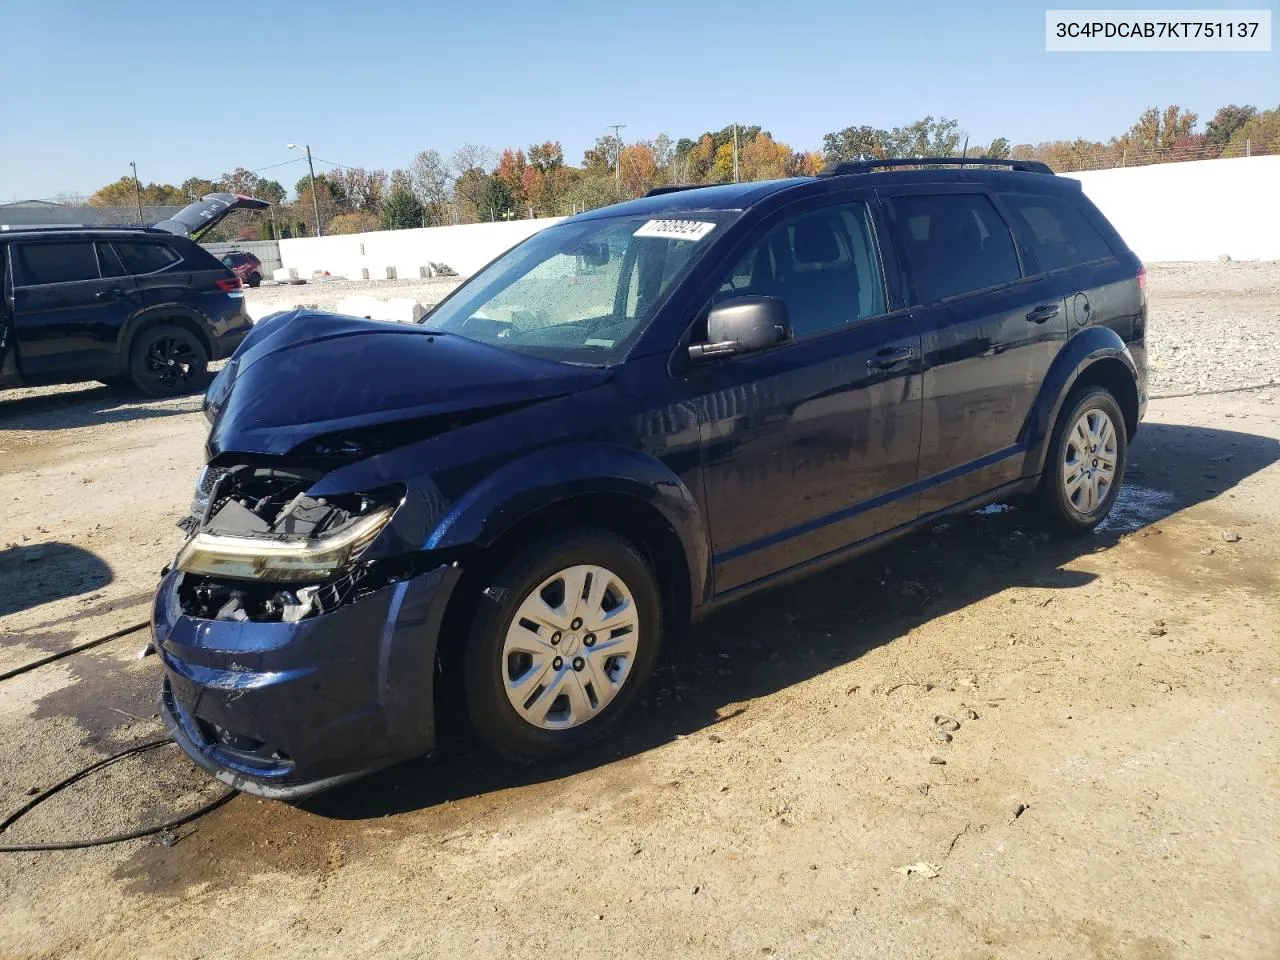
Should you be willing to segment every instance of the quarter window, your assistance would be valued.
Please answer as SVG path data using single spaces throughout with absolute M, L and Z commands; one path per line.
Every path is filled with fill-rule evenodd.
M 52 243 L 20 244 L 15 246 L 16 259 L 15 282 L 19 285 L 41 285 L 99 279 L 98 265 L 92 242 L 54 242 Z
M 947 194 L 942 195 L 898 197 L 889 202 L 889 209 L 913 284 L 916 303 L 927 303 L 1015 281 L 1022 275 L 1010 230 L 989 199 L 983 194 Z
M 170 248 L 160 243 L 144 242 L 115 242 L 115 246 L 121 257 L 127 270 L 132 274 L 149 274 L 168 267 L 180 259 Z
M 866 204 L 858 202 L 805 212 L 776 225 L 748 250 L 728 274 L 713 298 L 717 303 L 740 296 L 777 296 L 785 301 L 796 339 L 835 329 L 885 312 L 885 296 L 881 270 Z
M 1011 211 L 1017 225 L 1022 228 L 1028 245 L 1032 247 L 1042 268 L 1051 271 L 1111 257 L 1112 253 L 1105 240 L 1079 209 L 1064 200 L 1051 196 L 1007 195 L 1002 198 Z

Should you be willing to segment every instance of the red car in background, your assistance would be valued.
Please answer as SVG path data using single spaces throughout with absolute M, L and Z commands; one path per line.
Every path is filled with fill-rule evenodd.
M 222 257 L 221 262 L 235 273 L 246 287 L 258 287 L 262 279 L 262 263 L 254 254 L 243 252 L 232 252 Z

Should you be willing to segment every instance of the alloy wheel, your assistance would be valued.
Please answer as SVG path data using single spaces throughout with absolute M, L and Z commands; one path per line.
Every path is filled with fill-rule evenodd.
M 501 671 L 505 694 L 517 714 L 528 723 L 546 731 L 573 728 L 599 714 L 614 698 L 629 678 L 636 657 L 640 626 L 635 600 L 629 587 L 615 573 L 598 565 L 575 565 L 548 577 L 523 600 L 508 626 L 501 654 Z
M 179 384 L 186 384 L 191 380 L 196 360 L 195 352 L 190 344 L 176 337 L 163 337 L 150 345 L 145 356 L 145 368 L 149 376 L 157 382 L 171 388 Z

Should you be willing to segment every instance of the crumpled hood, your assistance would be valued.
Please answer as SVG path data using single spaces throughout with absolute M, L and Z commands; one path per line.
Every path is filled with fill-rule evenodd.
M 500 410 L 587 389 L 607 379 L 608 371 L 547 361 L 417 325 L 402 325 L 300 309 L 260 320 L 211 386 L 205 404 L 214 422 L 208 440 L 209 459 L 227 452 L 284 454 L 317 436 L 493 407 Z

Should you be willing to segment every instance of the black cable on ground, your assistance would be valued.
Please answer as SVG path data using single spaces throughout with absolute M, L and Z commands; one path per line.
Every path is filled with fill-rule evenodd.
M 0 853 L 49 851 L 79 849 L 116 843 L 148 836 L 184 825 L 210 812 L 230 800 L 238 791 L 229 788 L 224 794 L 197 809 L 162 823 L 102 837 L 70 841 L 22 844 L 0 844 Z M 160 747 L 174 742 L 171 737 L 136 745 L 91 764 L 38 794 L 17 810 L 0 821 L 0 835 L 40 803 L 99 769 L 126 757 Z
M 74 654 L 111 641 L 144 629 L 149 626 L 149 620 L 119 630 L 105 636 L 85 642 L 0 674 L 0 681 L 6 680 Z M 0 827 L 1 833 L 4 827 Z

